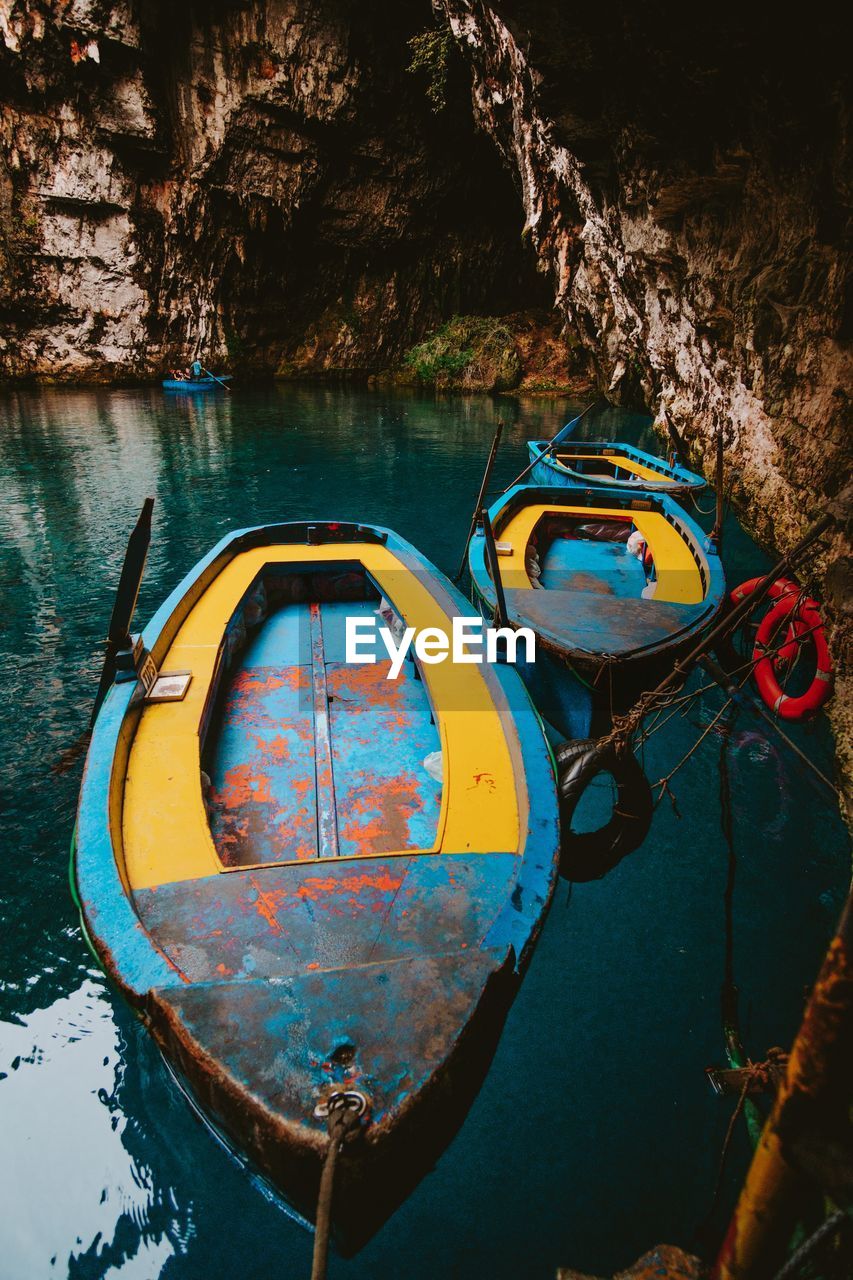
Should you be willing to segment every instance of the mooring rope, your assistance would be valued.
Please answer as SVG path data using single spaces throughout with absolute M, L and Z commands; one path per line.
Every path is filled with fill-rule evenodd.
M 694 507 L 699 514 L 706 516 L 713 514 L 716 508 L 716 502 L 707 509 L 702 508 L 693 490 L 690 490 L 690 497 Z
M 626 741 L 636 734 L 636 749 L 640 748 L 678 712 L 686 714 L 691 704 L 716 686 L 711 682 L 685 694 L 654 691 L 642 697 L 633 709 L 624 717 L 613 717 L 613 727 L 609 739 Z M 673 776 L 689 759 L 739 693 L 744 689 L 759 660 L 776 656 L 790 641 L 784 639 L 776 648 L 766 650 L 758 659 L 750 658 L 728 673 L 733 684 L 736 676 L 745 673 L 738 684 L 734 695 L 730 696 L 690 749 L 672 770 L 653 785 L 661 788 L 657 804 L 667 795 L 677 813 L 677 806 L 669 783 Z M 769 714 L 761 718 L 797 757 L 832 793 L 841 798 L 842 792 L 799 747 Z M 810 627 L 794 638 L 798 655 L 804 643 L 817 627 Z M 643 725 L 643 720 L 649 715 L 655 717 L 647 728 Z
M 731 1067 L 740 1068 L 750 1063 L 744 1051 L 741 1037 L 738 1002 L 738 991 L 735 980 L 734 961 L 734 897 L 738 862 L 735 846 L 734 812 L 732 801 L 731 773 L 729 756 L 732 732 L 737 719 L 737 707 L 725 722 L 721 736 L 719 763 L 720 824 L 727 852 L 727 871 L 723 898 L 725 939 L 724 974 L 721 1001 L 727 1054 Z M 746 1098 L 741 1104 L 753 1149 L 758 1145 L 764 1121 L 760 1109 Z M 778 1061 L 782 1050 L 774 1049 L 768 1053 L 768 1060 Z
M 704 740 L 712 731 L 732 704 L 733 700 L 731 697 L 726 699 L 722 706 L 689 749 L 671 770 L 653 785 L 660 786 L 661 790 L 656 802 L 656 807 L 660 802 L 667 794 L 675 807 L 675 800 L 669 785 L 672 778 L 692 756 Z
M 845 1233 L 849 1230 L 850 1222 L 848 1214 L 845 1210 L 838 1210 L 829 1217 L 800 1245 L 776 1274 L 773 1280 L 790 1280 L 798 1274 L 803 1263 L 808 1261 L 836 1234 Z
M 315 1109 L 315 1115 L 326 1115 L 329 1140 L 323 1165 L 318 1198 L 311 1276 L 311 1280 L 326 1280 L 335 1171 L 339 1154 L 345 1144 L 359 1129 L 366 1107 L 366 1101 L 362 1095 L 353 1091 L 334 1093 Z
M 744 1072 L 743 1083 L 737 1102 L 729 1122 L 720 1155 L 714 1189 L 709 1210 L 705 1218 L 694 1234 L 698 1237 L 707 1231 L 717 1207 L 722 1189 L 723 1177 L 736 1124 L 748 1101 L 748 1094 L 751 1086 L 758 1085 L 769 1090 L 773 1082 L 772 1071 L 787 1062 L 787 1055 L 779 1048 L 769 1049 L 767 1058 L 759 1063 L 747 1062 Z

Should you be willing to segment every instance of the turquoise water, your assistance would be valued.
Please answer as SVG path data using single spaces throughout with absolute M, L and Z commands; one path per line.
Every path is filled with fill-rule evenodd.
M 49 1277 L 308 1277 L 311 1239 L 257 1189 L 191 1114 L 148 1037 L 105 982 L 85 947 L 67 888 L 67 853 L 82 762 L 67 753 L 87 723 L 105 630 L 127 534 L 147 493 L 156 496 L 153 542 L 138 617 L 143 621 L 188 568 L 231 526 L 316 515 L 390 524 L 451 574 L 455 569 L 497 415 L 508 423 L 496 475 L 506 483 L 526 464 L 525 439 L 553 434 L 575 407 L 562 401 L 426 397 L 345 389 L 285 388 L 167 399 L 159 390 L 21 392 L 0 397 L 0 686 L 3 696 L 0 756 L 3 853 L 0 869 L 0 1277 Z M 714 730 L 672 783 L 681 817 L 664 800 L 645 846 L 599 883 L 560 888 L 485 1086 L 453 1144 L 405 1205 L 355 1260 L 331 1260 L 335 1278 L 551 1277 L 560 1263 L 605 1273 L 662 1240 L 688 1245 L 708 1209 L 731 1105 L 712 1096 L 703 1069 L 724 1059 L 718 996 L 723 972 L 726 853 L 718 823 L 719 734 Z M 755 1057 L 789 1042 L 841 905 L 849 866 L 846 837 L 832 805 L 785 748 L 744 718 L 733 728 L 731 753 L 738 871 L 733 928 L 745 1047 Z M 677 716 L 647 744 L 646 769 L 654 780 L 678 761 L 721 704 L 711 692 L 685 717 Z M 730 520 L 724 553 L 732 584 L 762 570 L 767 560 Z M 608 409 L 585 433 L 653 442 L 644 418 Z M 738 1130 L 716 1223 L 720 1229 L 747 1160 L 747 1139 Z M 823 721 L 798 730 L 797 739 L 830 772 L 831 744 Z

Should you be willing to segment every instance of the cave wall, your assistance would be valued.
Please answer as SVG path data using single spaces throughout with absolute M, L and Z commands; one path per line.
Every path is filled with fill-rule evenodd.
M 0 374 L 88 380 L 145 377 L 199 353 L 256 372 L 372 371 L 389 366 L 429 329 L 456 312 L 502 312 L 548 298 L 533 255 L 520 239 L 521 218 L 513 185 L 487 137 L 475 130 L 461 73 L 448 87 L 455 107 L 436 116 L 416 78 L 406 72 L 409 38 L 431 21 L 427 0 L 401 5 L 385 0 L 266 0 L 173 4 L 158 0 L 13 0 L 0 6 L 0 258 Z

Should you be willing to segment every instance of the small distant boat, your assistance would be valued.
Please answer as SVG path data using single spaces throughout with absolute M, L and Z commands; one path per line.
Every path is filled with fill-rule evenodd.
M 177 379 L 171 378 L 163 379 L 162 384 L 163 389 L 172 391 L 193 392 L 204 392 L 223 388 L 223 383 L 227 384 L 232 379 L 232 375 L 225 374 L 213 376 L 209 375 L 198 378 Z
M 304 1216 L 313 1218 L 327 1137 L 323 1110 L 340 1091 L 366 1108 L 361 1132 L 339 1156 L 332 1221 L 345 1250 L 363 1243 L 431 1166 L 452 1136 L 479 1088 L 550 901 L 556 876 L 559 837 L 555 778 L 541 724 L 515 671 L 505 666 L 406 663 L 393 680 L 380 641 L 376 663 L 345 663 L 346 620 L 375 621 L 377 608 L 390 625 L 450 629 L 453 616 L 470 614 L 469 604 L 423 556 L 391 531 L 363 525 L 318 523 L 267 526 L 228 535 L 187 575 L 124 657 L 95 722 L 80 795 L 75 842 L 75 881 L 84 927 L 104 967 L 146 1023 L 176 1075 L 218 1131 Z
M 531 473 L 531 482 L 543 485 L 563 485 L 567 486 L 596 484 L 611 488 L 635 487 L 645 490 L 669 493 L 675 495 L 700 491 L 706 484 L 705 478 L 674 462 L 670 463 L 628 444 L 620 443 L 576 441 L 568 439 L 553 449 L 549 448 L 551 441 L 528 441 L 529 458 L 534 463 Z
M 669 495 L 654 492 L 567 485 L 563 487 L 516 486 L 499 498 L 488 511 L 509 626 L 532 628 L 538 642 L 535 664 L 516 664 L 544 718 L 569 739 L 585 739 L 609 729 L 612 715 L 624 713 L 644 689 L 653 688 L 672 668 L 672 664 L 714 621 L 725 600 L 725 584 L 720 559 L 700 528 Z M 492 619 L 498 604 L 486 546 L 487 534 L 481 525 L 470 542 L 469 564 L 476 600 L 483 616 Z

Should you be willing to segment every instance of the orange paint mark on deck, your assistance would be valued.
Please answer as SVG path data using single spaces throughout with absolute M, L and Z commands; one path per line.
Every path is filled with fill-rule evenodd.
M 336 668 L 329 675 L 329 685 L 333 692 L 333 697 L 347 704 L 347 715 L 360 717 L 369 713 L 375 716 L 378 710 L 383 715 L 383 730 L 404 732 L 412 726 L 411 712 L 406 701 L 407 693 L 405 679 L 389 680 L 390 662 Z M 372 740 L 372 736 L 366 739 L 357 739 L 365 745 Z
M 286 737 L 281 734 L 279 734 L 271 740 L 266 741 L 256 737 L 259 748 L 267 753 L 272 761 L 278 765 L 290 759 L 290 745 Z
M 406 874 L 405 870 L 398 874 L 393 874 L 386 868 L 379 871 L 369 872 L 355 872 L 340 876 L 312 876 L 301 884 L 296 891 L 301 898 L 320 901 L 333 895 L 343 896 L 350 895 L 355 898 L 371 889 L 384 894 L 393 894 L 397 892 Z
M 410 774 L 395 778 L 374 782 L 365 781 L 349 788 L 346 798 L 340 801 L 339 824 L 341 838 L 355 844 L 357 856 L 380 852 L 400 850 L 410 847 L 409 824 L 413 815 L 423 809 L 420 781 Z
M 249 879 L 258 896 L 255 905 L 256 912 L 265 919 L 272 932 L 279 935 L 283 932 L 277 918 L 277 912 L 286 896 L 286 891 L 280 890 L 264 891 L 259 884 L 256 877 L 250 875 Z
M 253 802 L 258 803 L 274 803 L 270 788 L 270 778 L 264 773 L 258 772 L 251 763 L 243 763 L 232 767 L 225 772 L 222 788 L 213 792 L 213 799 L 228 809 L 235 809 Z

